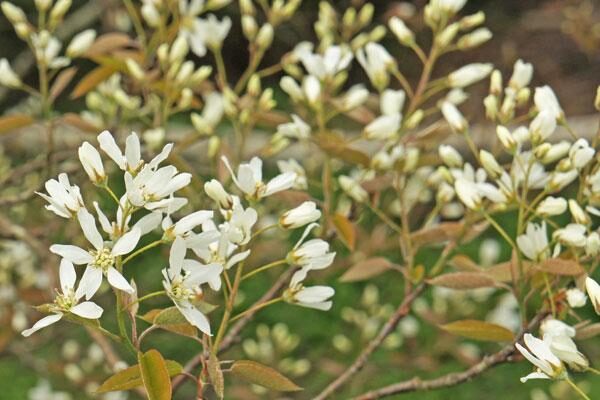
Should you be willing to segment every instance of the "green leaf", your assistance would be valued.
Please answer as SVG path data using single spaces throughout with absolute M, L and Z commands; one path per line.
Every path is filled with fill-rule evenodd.
M 441 328 L 453 334 L 476 340 L 499 342 L 508 342 L 513 340 L 514 336 L 512 332 L 506 328 L 499 325 L 478 320 L 460 320 L 443 325 L 442 324 Z
M 155 309 L 148 312 L 141 317 L 142 319 L 163 329 L 181 335 L 191 337 L 197 337 L 198 330 L 190 324 L 175 306 L 164 309 Z
M 98 388 L 97 393 L 104 393 L 114 391 L 129 390 L 143 385 L 140 368 L 138 364 L 134 365 L 117 373 L 110 377 Z M 183 367 L 175 361 L 171 360 L 166 360 L 165 363 L 169 376 L 171 377 L 179 374 L 183 371 Z
M 272 390 L 285 392 L 290 391 L 298 391 L 303 389 L 274 369 L 253 361 L 247 360 L 238 360 L 231 366 L 231 372 L 235 375 L 251 383 L 259 385 Z
M 166 365 L 165 361 L 160 353 L 156 350 L 152 349 L 145 353 L 138 353 L 138 360 L 143 384 L 146 390 L 148 396 L 148 400 L 170 400 L 172 393 L 171 380 Z

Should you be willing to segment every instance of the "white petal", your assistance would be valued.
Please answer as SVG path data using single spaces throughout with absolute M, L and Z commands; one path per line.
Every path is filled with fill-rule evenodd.
M 77 216 L 82 229 L 84 235 L 93 246 L 94 248 L 98 250 L 102 249 L 104 242 L 96 226 L 95 220 L 92 214 L 88 212 L 85 208 L 81 208 L 78 212 Z
M 121 255 L 126 254 L 130 252 L 135 248 L 139 241 L 141 234 L 140 230 L 134 227 L 132 230 L 126 233 L 120 238 L 116 242 L 110 254 L 117 255 Z
M 84 272 L 76 292 L 76 298 L 80 298 L 85 295 L 86 299 L 90 299 L 98 290 L 102 282 L 102 270 L 99 268 L 91 266 L 88 266 Z
M 520 381 L 523 383 L 530 379 L 551 379 L 549 376 L 541 372 L 533 372 L 525 376 L 520 378 Z
M 111 133 L 106 130 L 99 134 L 97 138 L 101 149 L 118 165 L 120 169 L 124 170 L 126 169 L 125 158 L 122 153 L 115 141 Z
M 56 313 L 58 314 L 49 315 L 41 319 L 35 323 L 32 327 L 21 332 L 22 335 L 26 337 L 30 336 L 31 334 L 58 321 L 62 318 L 63 313 Z
M 61 286 L 62 292 L 65 293 L 74 288 L 74 286 L 76 279 L 76 273 L 73 264 L 69 260 L 62 258 L 59 269 L 59 278 Z
M 182 314 L 192 325 L 196 326 L 199 330 L 208 335 L 212 337 L 209 321 L 206 316 L 190 304 L 188 303 L 183 303 L 181 304 L 176 304 L 178 308 Z
M 110 234 L 113 232 L 112 225 L 111 226 L 110 222 L 106 216 L 102 211 L 96 201 L 94 201 L 93 204 L 96 210 L 100 224 L 105 233 Z
M 325 302 L 310 303 L 306 303 L 300 302 L 296 303 L 299 305 L 307 308 L 311 308 L 323 311 L 327 311 L 331 309 L 332 305 L 332 301 L 323 301 Z
M 237 183 L 238 187 L 246 194 L 251 195 L 255 193 L 258 181 L 255 180 L 255 175 L 251 167 L 247 164 L 243 164 L 238 167 Z
M 293 185 L 297 176 L 295 172 L 286 172 L 288 173 L 281 174 L 277 176 L 268 182 L 265 192 L 265 196 L 270 195 L 277 192 L 285 190 L 290 189 Z
M 123 276 L 123 275 L 114 268 L 110 267 L 107 272 L 107 279 L 110 285 L 120 290 L 124 291 L 128 293 L 134 293 L 135 291 Z
M 176 237 L 172 245 L 170 250 L 169 263 L 169 271 L 172 277 L 179 276 L 183 267 L 184 260 L 186 253 L 187 247 L 184 239 L 180 237 Z
M 148 164 L 150 168 L 154 169 L 163 161 L 167 158 L 171 151 L 173 147 L 173 143 L 170 143 L 165 145 L 160 153 L 151 160 Z
M 93 302 L 89 301 L 85 301 L 71 308 L 70 312 L 83 318 L 90 319 L 96 319 L 100 318 L 103 312 L 102 308 Z
M 333 288 L 326 286 L 313 286 L 311 287 L 307 287 L 296 293 L 295 297 L 298 302 L 307 303 L 311 303 L 320 302 L 325 300 L 333 296 L 335 292 Z
M 234 265 L 245 259 L 249 256 L 251 250 L 246 250 L 246 251 L 233 255 L 227 262 L 225 266 L 226 270 L 230 268 Z
M 136 168 L 141 160 L 141 154 L 140 143 L 137 133 L 133 132 L 126 138 L 125 157 L 127 163 L 130 168 Z
M 133 225 L 133 229 L 139 228 L 141 235 L 144 235 L 152 231 L 158 227 L 162 218 L 162 212 L 152 212 L 146 215 L 139 220 Z
M 88 252 L 84 250 L 79 247 L 71 245 L 65 245 L 55 244 L 50 247 L 51 252 L 60 256 L 72 262 L 73 264 L 80 265 L 89 263 L 93 261 L 93 257 Z

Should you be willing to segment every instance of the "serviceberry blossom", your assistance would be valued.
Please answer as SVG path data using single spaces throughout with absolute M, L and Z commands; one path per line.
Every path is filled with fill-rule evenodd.
M 97 319 L 101 317 L 103 309 L 95 303 L 90 301 L 79 302 L 85 293 L 85 288 L 81 281 L 79 285 L 75 290 L 76 275 L 75 268 L 71 262 L 63 258 L 61 261 L 59 269 L 59 278 L 61 289 L 57 293 L 54 303 L 50 305 L 49 310 L 53 313 L 36 322 L 32 327 L 23 331 L 22 335 L 27 337 L 37 331 L 58 321 L 67 313 L 71 313 L 82 318 L 89 319 Z
M 77 185 L 71 185 L 67 174 L 63 173 L 58 175 L 58 180 L 52 179 L 48 180 L 45 184 L 45 188 L 48 194 L 37 192 L 36 193 L 46 200 L 49 204 L 44 207 L 53 212 L 57 215 L 68 219 L 73 217 L 76 215 L 80 208 L 84 207 L 83 198 L 82 200 L 80 189 Z
M 578 350 L 576 345 L 572 338 L 574 338 L 576 333 L 575 329 L 561 321 L 551 318 L 543 321 L 539 329 L 543 335 L 544 340 L 549 346 L 553 354 L 557 356 L 562 362 L 566 363 L 569 367 L 580 370 L 587 368 L 590 365 L 588 359 Z
M 365 45 L 364 48 L 359 49 L 356 54 L 356 58 L 367 74 L 373 86 L 379 90 L 383 90 L 389 84 L 389 70 L 395 66 L 395 60 L 384 47 L 378 43 L 370 42 Z
M 304 269 L 301 269 L 294 274 L 290 282 L 289 288 L 284 292 L 283 297 L 285 301 L 294 304 L 304 307 L 327 311 L 331 309 L 332 305 L 332 301 L 328 300 L 335 294 L 335 290 L 328 286 L 320 286 L 304 287 L 303 282 L 307 275 L 308 270 Z
M 300 60 L 309 74 L 314 76 L 321 80 L 332 78 L 338 73 L 348 68 L 349 65 L 353 58 L 352 51 L 346 46 L 331 46 L 324 50 L 323 55 L 306 51 L 301 51 L 299 56 Z
M 301 237 L 292 250 L 287 254 L 287 261 L 293 265 L 297 265 L 306 270 L 318 270 L 326 268 L 332 264 L 336 254 L 335 252 L 329 252 L 329 243 L 321 239 L 316 238 L 306 241 L 305 240 L 312 230 L 319 226 L 315 222 L 306 227 Z
M 592 304 L 597 314 L 600 315 L 600 285 L 593 279 L 589 277 L 586 277 L 585 286 L 586 284 L 586 290 Z
M 233 171 L 227 158 L 223 156 L 222 159 L 230 173 L 233 180 L 237 187 L 248 197 L 254 199 L 259 199 L 273 194 L 277 192 L 289 189 L 293 186 L 296 178 L 296 174 L 292 172 L 286 172 L 279 175 L 272 179 L 267 183 L 263 182 L 262 169 L 262 160 L 257 157 L 253 157 L 249 163 L 243 163 L 238 166 L 237 176 Z
M 104 131 L 98 135 L 98 141 L 101 149 L 118 165 L 121 170 L 126 171 L 132 174 L 136 174 L 145 164 L 141 157 L 141 148 L 139 138 L 134 131 L 127 137 L 125 147 L 125 154 L 122 153 L 113 136 L 109 131 Z M 171 143 L 164 146 L 163 150 L 147 164 L 152 169 L 156 169 L 160 163 L 166 159 L 172 150 L 173 144 Z
M 536 261 L 541 261 L 549 257 L 550 252 L 545 221 L 540 224 L 528 223 L 525 234 L 518 236 L 516 240 L 519 248 L 524 255 L 531 260 Z
M 71 245 L 54 244 L 50 247 L 50 251 L 64 258 L 77 265 L 87 264 L 80 283 L 82 293 L 89 299 L 96 293 L 102 282 L 102 277 L 106 276 L 109 284 L 115 288 L 132 294 L 134 290 L 124 277 L 115 267 L 117 257 L 130 253 L 136 246 L 140 238 L 141 233 L 139 229 L 133 229 L 122 236 L 112 245 L 105 243 L 96 226 L 94 217 L 85 209 L 80 209 L 78 213 L 78 219 L 85 237 L 93 246 L 93 250 L 85 250 L 77 246 Z
M 529 361 L 535 366 L 537 367 L 537 371 L 521 378 L 521 382 L 525 382 L 530 379 L 558 379 L 564 376 L 566 371 L 561 361 L 552 351 L 548 343 L 535 337 L 527 332 L 524 336 L 524 341 L 527 348 L 516 342 L 516 349 Z
M 168 295 L 181 313 L 188 321 L 191 324 L 207 335 L 211 335 L 210 323 L 208 319 L 194 304 L 195 300 L 201 298 L 202 292 L 201 286 L 208 282 L 214 290 L 220 289 L 220 275 L 223 270 L 222 266 L 218 264 L 212 264 L 204 265 L 197 261 L 189 259 L 185 259 L 187 246 L 184 239 L 178 236 L 174 241 L 171 247 L 169 259 L 169 267 L 162 270 L 164 276 L 163 285 Z M 212 287 L 216 282 L 219 282 L 218 286 Z

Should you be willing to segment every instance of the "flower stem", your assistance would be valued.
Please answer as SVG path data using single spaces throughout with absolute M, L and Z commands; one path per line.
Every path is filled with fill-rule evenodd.
M 231 318 L 229 322 L 233 322 L 246 315 L 250 313 L 253 313 L 259 310 L 271 305 L 279 302 L 283 300 L 282 296 L 275 298 L 250 308 L 235 316 Z
M 591 398 L 586 395 L 576 384 L 567 377 L 565 380 L 573 389 L 575 391 L 581 396 L 581 398 L 588 400 L 591 400 Z
M 133 253 L 126 257 L 122 264 L 126 264 L 126 263 L 140 254 L 146 251 L 163 243 L 165 242 L 161 239 L 162 240 L 157 240 L 137 250 Z
M 259 273 L 279 265 L 285 264 L 288 262 L 284 259 L 281 259 L 264 265 L 251 271 L 244 275 L 243 275 L 241 279 L 242 281 L 251 277 Z

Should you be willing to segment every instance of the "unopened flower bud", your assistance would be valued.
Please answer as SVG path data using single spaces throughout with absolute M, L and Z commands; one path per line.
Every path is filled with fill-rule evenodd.
M 594 103 L 596 110 L 600 111 L 600 86 L 598 86 Z
M 522 60 L 518 59 L 515 63 L 513 70 L 513 73 L 509 81 L 509 86 L 517 90 L 528 86 L 532 78 L 533 72 L 533 67 L 531 63 L 526 63 Z
M 270 47 L 273 41 L 274 36 L 274 32 L 273 28 L 271 24 L 264 24 L 260 29 L 256 37 L 256 43 L 260 49 L 265 49 Z
M 252 0 L 240 0 L 239 3 L 240 8 L 240 12 L 244 15 L 248 15 L 252 16 L 255 15 L 256 11 L 254 6 Z
M 436 38 L 437 44 L 442 48 L 447 47 L 454 39 L 458 33 L 460 28 L 458 23 L 452 23 L 445 28 Z
M 82 32 L 81 32 L 74 37 L 71 41 L 69 45 L 66 50 L 66 55 L 71 58 L 78 57 L 84 53 L 90 48 L 94 41 L 96 37 L 96 31 L 92 29 L 88 29 Z
M 567 290 L 566 293 L 567 302 L 571 308 L 577 308 L 585 306 L 586 302 L 587 302 L 587 298 L 584 292 L 579 289 L 575 287 Z
M 591 302 L 597 314 L 600 315 L 600 285 L 596 281 L 589 277 L 586 277 L 586 289 Z
M 352 8 L 347 8 L 343 15 L 342 19 L 342 23 L 345 28 L 348 29 L 353 27 L 355 23 L 357 14 L 356 9 Z
M 500 71 L 496 69 L 491 73 L 490 80 L 490 90 L 489 88 L 490 93 L 496 96 L 500 95 L 502 92 L 503 86 L 503 82 L 502 75 Z
M 554 216 L 562 214 L 566 211 L 567 207 L 567 201 L 563 198 L 559 197 L 555 197 L 549 196 L 542 201 L 536 208 L 536 212 L 542 216 Z
M 403 20 L 397 17 L 393 17 L 389 20 L 388 25 L 390 29 L 394 34 L 397 38 L 400 43 L 406 46 L 410 46 L 410 45 L 414 44 L 415 39 L 414 34 L 406 25 Z
M 233 205 L 233 199 L 231 195 L 227 193 L 220 182 L 214 179 L 213 179 L 205 183 L 204 188 L 207 195 L 218 204 L 220 208 L 226 210 L 230 209 Z
M 0 61 L 0 85 L 2 85 L 11 88 L 19 88 L 22 84 L 21 80 L 17 74 L 15 73 L 10 64 L 6 58 L 2 58 Z
M 126 66 L 128 71 L 133 78 L 139 81 L 141 81 L 145 79 L 145 74 L 140 65 L 134 60 L 128 57 L 125 61 Z
M 26 15 L 22 9 L 7 1 L 3 1 L 0 6 L 3 12 L 9 21 L 14 25 L 18 23 L 26 23 L 27 21 Z
M 492 33 L 489 29 L 485 28 L 480 28 L 468 34 L 464 35 L 459 39 L 457 43 L 457 47 L 461 50 L 466 50 L 474 48 L 488 41 L 492 38 Z
M 241 19 L 242 29 L 244 35 L 249 41 L 253 41 L 258 31 L 258 27 L 256 21 L 254 17 L 250 15 L 243 15 Z
M 499 125 L 496 130 L 497 137 L 505 149 L 511 152 L 515 150 L 518 143 L 517 142 L 511 133 L 506 127 Z
M 487 118 L 493 121 L 495 121 L 499 111 L 498 108 L 498 97 L 492 94 L 489 94 L 489 95 L 485 97 L 483 102 Z
M 50 21 L 52 21 L 56 24 L 61 21 L 64 16 L 71 6 L 72 2 L 71 0 L 58 0 L 55 4 L 50 13 Z
M 451 87 L 466 87 L 483 79 L 491 73 L 493 68 L 492 64 L 474 63 L 462 67 L 448 75 L 448 82 Z
M 363 104 L 368 98 L 369 92 L 364 86 L 359 84 L 360 85 L 355 85 L 350 88 L 343 98 L 342 107 L 345 110 L 350 110 L 355 108 Z
M 456 107 L 451 103 L 446 101 L 441 105 L 441 110 L 444 117 L 450 126 L 456 131 L 461 133 L 466 131 L 468 128 L 468 123 L 467 121 Z
M 497 177 L 503 173 L 504 169 L 500 165 L 495 158 L 491 153 L 487 151 L 482 149 L 479 154 L 480 161 L 485 170 L 493 177 Z
M 293 229 L 304 226 L 310 223 L 317 221 L 321 216 L 321 211 L 317 209 L 316 204 L 311 201 L 306 201 L 299 206 L 286 212 L 280 217 L 279 222 L 282 227 L 286 229 Z
M 418 109 L 408 116 L 404 123 L 406 128 L 409 129 L 415 129 L 420 124 L 423 119 L 425 115 L 423 110 L 422 109 Z
M 207 154 L 209 158 L 214 158 L 218 153 L 220 149 L 221 143 L 219 136 L 214 135 L 210 137 L 208 144 L 208 149 Z
M 450 145 L 442 144 L 438 149 L 438 153 L 442 160 L 448 167 L 455 168 L 462 167 L 464 162 L 462 157 L 456 149 Z
M 582 225 L 586 225 L 591 222 L 589 217 L 581 207 L 575 200 L 571 199 L 568 202 L 569 210 L 575 222 Z
M 50 7 L 52 4 L 52 0 L 35 0 L 35 5 L 39 12 L 46 12 Z
M 261 92 L 261 83 L 260 78 L 258 74 L 253 74 L 250 78 L 248 82 L 247 89 L 247 93 L 254 97 L 258 96 Z
M 366 3 L 361 9 L 359 12 L 358 17 L 358 21 L 360 26 L 365 26 L 369 25 L 372 21 L 375 9 L 374 5 L 370 3 Z
M 183 59 L 187 55 L 189 51 L 189 47 L 188 43 L 186 39 L 183 35 L 179 35 L 172 44 L 169 55 L 169 63 L 175 63 Z
M 460 29 L 464 31 L 472 29 L 484 23 L 485 21 L 485 14 L 482 10 L 478 12 L 464 17 L 459 20 Z

